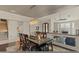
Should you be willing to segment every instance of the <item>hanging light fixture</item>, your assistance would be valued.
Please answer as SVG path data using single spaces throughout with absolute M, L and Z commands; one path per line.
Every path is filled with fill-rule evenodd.
M 30 30 L 31 26 L 31 25 L 35 25 L 39 23 L 40 22 L 36 19 L 32 19 L 29 24 L 29 35 L 31 35 L 31 28 Z
M 37 19 L 33 19 L 30 21 L 30 25 L 33 25 L 38 24 L 39 21 Z

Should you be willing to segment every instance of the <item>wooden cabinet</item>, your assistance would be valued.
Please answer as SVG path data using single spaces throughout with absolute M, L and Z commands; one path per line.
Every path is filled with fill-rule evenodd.
M 43 23 L 42 26 L 42 32 L 46 32 L 45 33 L 49 32 L 49 24 L 47 23 Z
M 7 25 L 7 21 L 0 21 L 0 32 L 7 32 L 8 28 Z

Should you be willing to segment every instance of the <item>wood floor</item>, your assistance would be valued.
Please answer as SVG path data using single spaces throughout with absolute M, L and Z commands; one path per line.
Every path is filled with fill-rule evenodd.
M 69 50 L 56 46 L 53 46 L 53 52 L 59 52 L 57 53 L 66 52 L 74 52 Z
M 66 53 L 68 52 L 71 53 L 75 51 L 71 51 L 57 46 L 53 46 L 53 51 L 50 52 L 55 53 L 55 52 L 58 53 Z M 11 46 L 13 47 L 9 47 L 7 51 L 8 52 L 17 52 L 15 46 Z M 20 52 L 24 52 L 22 51 L 17 51 Z M 25 52 L 27 52 L 26 50 Z M 40 50 L 40 52 L 41 52 L 41 51 Z

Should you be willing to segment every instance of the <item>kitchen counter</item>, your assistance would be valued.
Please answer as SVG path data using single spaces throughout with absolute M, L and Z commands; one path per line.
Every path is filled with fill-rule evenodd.
M 48 33 L 53 35 L 51 36 L 61 36 L 68 37 L 79 38 L 79 35 L 72 35 L 68 34 L 56 33 Z
M 0 43 L 0 45 L 7 44 L 12 42 L 16 42 L 18 40 L 1 40 Z
M 14 46 L 16 41 L 17 40 L 1 40 L 0 43 L 0 52 L 5 52 L 7 48 L 7 47 Z
M 68 34 L 56 33 L 48 33 L 50 34 L 54 37 L 55 36 L 59 36 L 70 37 L 75 38 L 76 44 L 75 42 L 76 46 L 72 46 L 60 43 L 56 42 L 53 42 L 53 44 L 63 47 L 69 49 L 74 50 L 79 52 L 79 35 L 72 35 Z M 54 39 L 54 38 L 53 37 L 53 39 Z
M 55 42 L 53 42 L 53 44 L 58 46 L 63 47 L 66 49 L 71 50 L 75 50 L 73 51 L 79 52 L 79 48 L 78 47 L 74 47 L 67 45 L 61 43 Z

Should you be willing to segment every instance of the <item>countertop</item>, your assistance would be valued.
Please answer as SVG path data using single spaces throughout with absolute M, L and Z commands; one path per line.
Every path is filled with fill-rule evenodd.
M 53 39 L 44 39 L 38 40 L 34 39 L 36 40 L 32 39 L 27 39 L 29 40 L 39 45 L 40 45 L 49 41 Z
M 54 36 L 63 36 L 68 37 L 79 38 L 79 35 L 72 35 L 68 34 L 56 33 L 48 33 L 51 34 Z
M 7 43 L 16 42 L 18 40 L 1 40 L 0 43 L 0 45 L 7 44 Z

